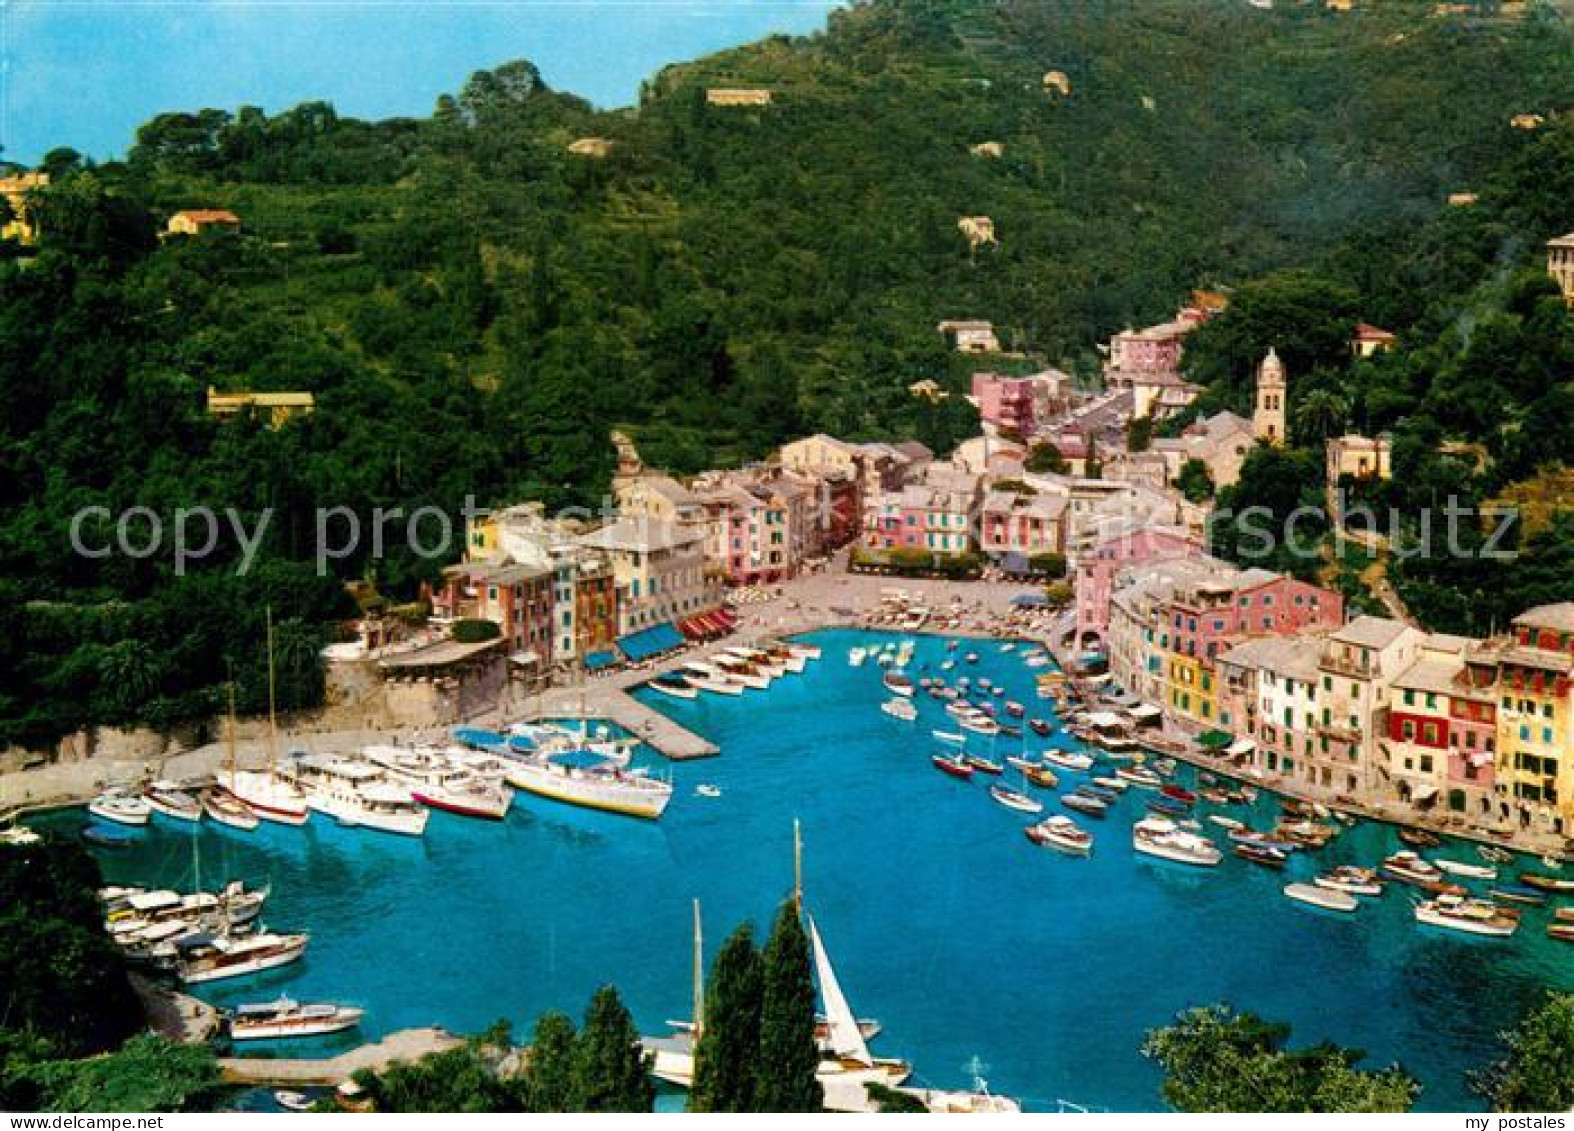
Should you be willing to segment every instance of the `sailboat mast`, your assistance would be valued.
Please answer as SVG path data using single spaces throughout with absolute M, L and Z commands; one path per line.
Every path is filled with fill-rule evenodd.
M 236 757 L 236 728 L 235 685 L 232 678 L 227 685 L 228 709 L 226 731 L 226 737 L 230 790 L 234 791 L 237 756 Z
M 270 782 L 276 778 L 276 749 L 277 745 L 276 720 L 276 684 L 274 664 L 273 637 L 273 628 L 271 616 L 271 606 L 267 606 L 265 612 L 268 670 L 268 695 L 269 717 L 268 746 L 269 770 Z
M 802 909 L 802 847 L 801 828 L 799 820 L 795 818 L 793 823 L 794 835 L 794 876 L 793 899 L 795 908 L 801 915 Z
M 693 1030 L 695 1042 L 699 1040 L 702 1031 L 704 1006 L 703 969 L 703 942 L 700 899 L 696 898 L 693 902 L 693 934 L 694 938 L 693 957 Z

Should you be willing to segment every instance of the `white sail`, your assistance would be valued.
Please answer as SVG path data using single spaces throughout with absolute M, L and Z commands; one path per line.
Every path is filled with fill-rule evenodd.
M 829 1042 L 833 1051 L 837 1056 L 872 1067 L 873 1061 L 856 1018 L 838 982 L 813 917 L 809 916 L 809 922 L 817 974 L 829 1029 Z

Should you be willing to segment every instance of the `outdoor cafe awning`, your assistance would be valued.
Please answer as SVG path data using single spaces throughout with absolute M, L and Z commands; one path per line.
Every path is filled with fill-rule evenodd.
M 609 649 L 589 652 L 584 656 L 584 666 L 587 670 L 594 671 L 615 665 L 620 661 L 615 652 Z
M 618 638 L 617 647 L 630 661 L 637 662 L 681 646 L 685 643 L 684 637 L 671 623 L 664 623 Z

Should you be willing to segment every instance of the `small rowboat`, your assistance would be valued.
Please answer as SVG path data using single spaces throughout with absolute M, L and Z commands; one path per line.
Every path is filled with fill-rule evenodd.
M 1037 718 L 1028 719 L 1027 725 L 1031 728 L 1034 733 L 1040 737 L 1047 737 L 1052 731 L 1050 724 Z
M 1553 920 L 1564 923 L 1574 924 L 1574 908 L 1568 907 L 1558 907 L 1553 912 Z
M 1174 799 L 1162 796 L 1153 796 L 1146 803 L 1146 808 L 1163 816 L 1180 817 L 1190 812 L 1190 807 Z
M 1119 799 L 1119 794 L 1100 786 L 1085 783 L 1077 788 L 1077 792 L 1112 805 Z
M 199 801 L 207 817 L 218 824 L 244 831 L 251 831 L 258 827 L 260 820 L 250 807 L 221 786 L 211 786 L 200 792 Z
M 1244 823 L 1235 818 L 1219 814 L 1210 814 L 1207 819 L 1212 823 L 1231 832 L 1243 831 L 1246 827 Z
M 79 835 L 84 842 L 95 847 L 113 850 L 121 850 L 129 848 L 136 841 L 133 836 L 106 825 L 91 824 L 83 828 Z
M 1547 927 L 1547 934 L 1550 938 L 1561 941 L 1574 943 L 1574 924 L 1562 923 L 1550 923 Z
M 1042 788 L 1053 789 L 1058 787 L 1059 779 L 1049 767 L 1039 766 L 1034 766 L 1023 770 L 1024 775 L 1029 782 Z
M 1247 843 L 1235 843 L 1232 849 L 1235 855 L 1255 864 L 1274 869 L 1283 869 L 1290 855 L 1282 849 Z
M 1180 786 L 1171 783 L 1163 785 L 1159 790 L 1163 795 L 1188 806 L 1194 805 L 1198 799 L 1196 794 Z
M 1574 892 L 1574 879 L 1567 879 L 1542 875 L 1535 873 L 1521 873 L 1519 879 L 1524 885 L 1544 891 L 1553 892 Z
M 1355 911 L 1360 903 L 1353 895 L 1319 886 L 1297 883 L 1285 885 L 1283 892 L 1290 899 L 1323 909 L 1347 913 Z
M 1491 887 L 1488 892 L 1493 898 L 1512 903 L 1533 906 L 1544 906 L 1547 902 L 1547 896 L 1532 888 L 1510 884 L 1499 884 Z
M 937 730 L 933 730 L 932 735 L 936 740 L 947 745 L 960 746 L 965 743 L 965 735 L 955 732 L 948 732 Z
M 1097 798 L 1076 791 L 1061 795 L 1060 802 L 1065 807 L 1095 817 L 1103 817 L 1108 809 L 1108 803 Z
M 987 774 L 997 776 L 1003 774 L 1003 768 L 1000 764 L 980 755 L 965 752 L 959 755 L 960 759 L 976 771 Z
M 283 1110 L 295 1112 L 307 1112 L 314 1104 L 312 1098 L 300 1092 L 291 1090 L 280 1090 L 273 1093 L 273 1099 Z
M 931 757 L 932 764 L 940 771 L 951 776 L 964 780 L 970 780 L 974 773 L 974 767 L 969 764 L 962 758 L 936 754 Z
M 998 803 L 1013 810 L 1029 813 L 1040 813 L 1044 809 L 1042 802 L 1021 792 L 998 783 L 989 787 L 990 796 Z
M 1412 847 L 1421 848 L 1436 848 L 1442 844 L 1441 838 L 1425 830 L 1405 827 L 1400 829 L 1397 835 L 1402 842 Z

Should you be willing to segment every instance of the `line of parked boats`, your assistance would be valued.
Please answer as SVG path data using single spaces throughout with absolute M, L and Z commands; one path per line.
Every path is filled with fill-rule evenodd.
M 767 690 L 776 678 L 803 672 L 808 662 L 820 658 L 821 650 L 817 645 L 796 641 L 763 641 L 753 646 L 735 645 L 718 649 L 703 658 L 686 661 L 673 670 L 654 677 L 645 684 L 653 690 L 673 698 L 693 700 L 702 692 L 732 696 L 740 695 L 747 690 Z
M 232 771 L 195 790 L 160 780 L 141 788 L 108 790 L 88 803 L 88 813 L 100 822 L 84 829 L 83 838 L 101 847 L 122 847 L 129 841 L 112 826 L 144 826 L 155 814 L 179 822 L 209 821 L 247 831 L 264 821 L 299 827 L 315 812 L 347 826 L 407 836 L 423 835 L 432 809 L 478 819 L 503 820 L 517 791 L 589 808 L 654 819 L 663 813 L 672 796 L 672 784 L 629 766 L 636 742 L 552 723 L 522 723 L 504 733 L 459 727 L 450 746 L 370 745 L 352 754 L 295 753 L 264 771 Z

